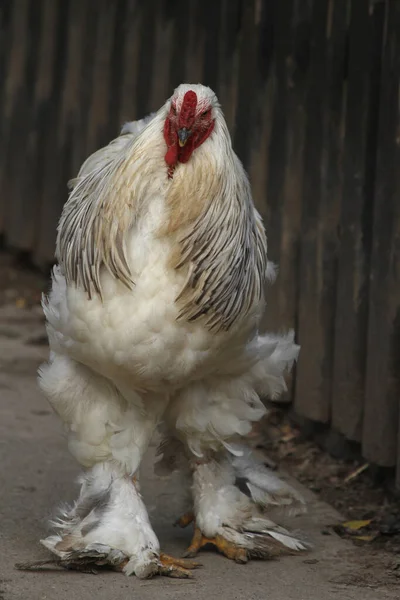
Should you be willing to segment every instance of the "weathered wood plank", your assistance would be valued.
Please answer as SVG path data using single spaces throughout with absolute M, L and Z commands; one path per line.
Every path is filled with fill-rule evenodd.
M 12 41 L 11 37 L 12 25 L 12 0 L 4 0 L 0 5 L 0 81 L 5 82 L 7 77 L 9 49 Z M 3 84 L 0 88 L 0 117 L 3 113 L 2 110 L 4 99 L 5 86 Z M 1 126 L 4 120 L 1 120 L 0 124 Z
M 209 0 L 207 3 L 203 1 L 202 5 L 203 7 L 202 24 L 204 43 L 204 59 L 201 83 L 210 87 L 218 94 L 219 90 L 219 80 L 218 75 L 220 54 L 219 56 L 219 40 L 221 12 L 220 3 L 213 0 Z
M 238 65 L 238 46 L 237 42 L 239 34 L 238 25 L 240 17 L 240 8 L 241 4 L 240 0 L 221 0 L 220 5 L 221 14 L 219 40 L 219 54 L 218 97 L 223 109 L 228 128 L 232 133 L 234 124 L 234 118 L 236 107 L 237 71 Z
M 334 361 L 333 370 L 332 425 L 350 439 L 359 441 L 361 437 L 364 393 L 367 335 L 368 293 L 373 193 L 376 153 L 376 135 L 377 125 L 384 4 L 371 4 L 362 0 L 353 0 L 351 12 L 349 35 L 349 51 L 344 151 L 343 160 L 343 187 L 339 235 L 340 241 L 338 260 L 338 271 Z
M 324 127 L 324 146 L 322 156 L 322 203 L 324 207 L 323 221 L 324 225 L 324 263 L 328 262 L 330 267 L 324 275 L 326 282 L 325 289 L 332 311 L 332 304 L 334 310 L 326 322 L 330 329 L 329 335 L 333 343 L 334 337 L 334 320 L 336 309 L 337 256 L 339 244 L 338 233 L 338 224 L 340 219 L 341 201 L 343 182 L 343 162 L 346 86 L 345 76 L 347 67 L 347 39 L 350 16 L 350 3 L 346 0 L 330 0 L 327 25 L 327 80 L 325 102 Z M 333 355 L 329 355 L 329 363 L 333 363 Z M 334 296 L 333 302 L 329 297 Z
M 313 420 L 328 423 L 331 413 L 332 364 L 334 347 L 334 331 L 336 300 L 336 278 L 337 228 L 340 212 L 340 193 L 342 146 L 341 136 L 347 16 L 347 2 L 333 0 L 329 3 L 314 3 L 311 60 L 307 106 L 308 119 L 305 150 L 303 200 L 303 208 L 300 251 L 298 336 L 302 349 L 298 365 L 296 388 L 296 411 Z
M 203 77 L 204 55 L 205 32 L 203 27 L 204 13 L 207 10 L 206 3 L 201 0 L 193 0 L 188 7 L 188 33 L 185 50 L 185 65 L 183 75 L 184 82 L 201 83 Z M 173 89 L 170 90 L 172 94 Z
M 5 38 L 8 46 L 6 61 L 4 65 L 5 79 L 2 88 L 2 109 L 1 116 L 2 120 L 1 135 L 1 150 L 3 159 L 0 163 L 0 186 L 2 198 L 0 205 L 0 231 L 7 232 L 8 209 L 12 201 L 12 195 L 13 181 L 10 170 L 14 160 L 18 160 L 18 146 L 19 142 L 14 135 L 14 126 L 18 126 L 18 122 L 21 117 L 19 107 L 25 96 L 25 75 L 27 56 L 27 49 L 29 37 L 29 0 L 21 0 L 12 4 L 11 13 L 8 17 L 9 27 L 9 35 Z M 5 19 L 7 13 L 2 13 Z
M 112 47 L 110 85 L 110 89 L 108 107 L 108 129 L 110 133 L 110 137 L 113 138 L 119 133 L 122 125 L 120 118 L 120 111 L 122 103 L 123 83 L 123 77 L 124 73 L 129 67 L 125 62 L 125 48 L 129 32 L 127 26 L 127 21 L 129 0 L 116 0 L 116 9 L 114 26 L 112 34 L 113 38 Z
M 54 57 L 56 52 L 59 3 L 49 0 L 44 0 L 42 7 L 42 30 L 40 42 L 38 65 L 33 99 L 34 113 L 30 134 L 32 141 L 30 148 L 31 178 L 26 182 L 25 191 L 27 201 L 31 203 L 34 214 L 32 219 L 31 248 L 34 253 L 40 234 L 46 236 L 48 232 L 41 231 L 40 221 L 43 196 L 43 191 L 46 169 L 46 142 L 50 116 L 53 110 L 52 96 L 55 77 Z M 50 237 L 52 240 L 56 232 L 50 232 Z M 47 260 L 54 254 L 52 250 Z
M 87 138 L 92 92 L 94 81 L 94 71 L 93 66 L 95 62 L 98 13 L 96 4 L 87 2 L 79 4 L 79 0 L 75 0 L 72 6 L 74 26 L 69 30 L 69 44 L 73 44 L 74 48 L 70 50 L 67 65 L 67 72 L 65 77 L 70 79 L 72 93 L 63 93 L 61 111 L 63 126 L 59 131 L 59 135 L 65 140 L 68 135 L 68 126 L 70 130 L 70 151 L 67 178 L 75 176 L 83 162 L 88 157 Z M 66 190 L 66 181 L 59 182 L 63 187 L 63 198 Z
M 258 31 L 256 21 L 256 5 L 255 0 L 246 0 L 242 5 L 241 32 L 239 40 L 238 57 L 238 71 L 237 75 L 239 84 L 237 93 L 235 123 L 233 134 L 233 141 L 235 150 L 246 169 L 249 165 L 251 149 L 251 145 L 253 141 L 253 134 L 255 110 L 257 98 L 256 94 L 250 99 L 250 90 L 256 90 L 257 70 L 257 51 Z
M 0 4 L 0 81 L 3 82 L 7 81 L 9 66 L 9 58 L 12 41 L 11 35 L 12 33 L 12 26 L 13 8 L 11 0 L 9 0 Z M 0 156 L 6 156 L 10 123 L 5 117 L 6 87 L 4 84 L 0 86 Z M 5 221 L 4 217 L 6 209 L 6 194 L 0 193 L 0 236 L 5 232 Z M 0 189 L 2 189 L 2 185 L 5 163 L 4 158 L 0 163 Z
M 156 29 L 155 41 L 154 60 L 150 106 L 151 111 L 158 110 L 161 106 L 172 93 L 169 80 L 169 66 L 171 58 L 173 27 L 172 20 L 168 18 L 168 0 L 159 0 L 155 9 Z
M 279 264 L 279 276 L 273 287 L 268 288 L 268 302 L 265 323 L 266 328 L 276 330 L 283 326 L 287 327 L 292 325 L 289 319 L 285 321 L 281 317 L 283 308 L 282 301 L 286 301 L 286 293 L 282 294 L 284 278 L 289 276 L 282 267 L 284 259 L 281 248 L 282 239 L 285 233 L 282 228 L 284 216 L 289 207 L 287 203 L 291 200 L 285 193 L 286 172 L 289 150 L 288 144 L 290 132 L 289 126 L 297 113 L 298 107 L 293 105 L 295 95 L 294 88 L 290 83 L 293 65 L 293 56 L 296 52 L 296 46 L 298 39 L 299 28 L 304 26 L 311 16 L 296 11 L 295 1 L 274 4 L 274 11 L 271 17 L 273 24 L 273 31 L 269 33 L 273 38 L 273 67 L 271 75 L 273 88 L 271 92 L 272 107 L 268 116 L 270 127 L 266 164 L 259 167 L 265 170 L 266 190 L 266 199 L 265 206 L 259 207 L 266 223 L 268 238 L 268 253 L 270 260 Z M 292 112 L 289 111 L 289 96 L 292 92 Z M 296 96 L 300 93 L 301 84 L 296 89 Z M 295 58 L 297 70 L 299 66 Z
M 92 91 L 91 95 L 86 144 L 86 151 L 88 155 L 109 142 L 111 137 L 109 129 L 109 98 L 112 93 L 111 86 L 111 74 L 113 67 L 111 61 L 113 44 L 114 28 L 117 4 L 106 0 L 99 0 L 97 3 L 97 34 L 95 56 L 94 64 L 92 65 L 93 71 Z
M 275 19 L 274 4 L 262 2 L 257 0 L 255 8 L 255 16 L 258 32 L 258 38 L 256 42 L 256 64 L 257 82 L 256 86 L 257 92 L 252 98 L 255 104 L 254 111 L 254 125 L 252 129 L 252 138 L 248 168 L 254 202 L 263 219 L 266 220 L 267 214 L 267 181 L 269 148 L 273 120 L 272 116 L 274 105 L 275 82 L 273 64 L 274 66 L 274 33 Z M 268 291 L 268 303 L 269 301 L 269 289 Z
M 400 186 L 400 95 L 400 2 L 388 3 L 386 19 L 385 36 L 383 48 L 377 166 L 373 220 L 373 239 L 370 277 L 366 388 L 362 443 L 363 454 L 369 460 L 382 466 L 392 466 L 398 464 L 398 484 L 400 488 L 400 441 L 399 414 L 400 392 Z
M 13 201 L 8 205 L 7 216 L 7 241 L 10 246 L 27 251 L 32 248 L 36 207 L 34 203 L 30 201 L 30 196 L 33 172 L 31 159 L 35 148 L 34 132 L 31 127 L 34 117 L 34 106 L 32 100 L 37 72 L 39 54 L 38 51 L 41 32 L 41 15 L 43 8 L 41 0 L 36 1 L 32 0 L 29 5 L 26 57 L 23 82 L 16 100 L 9 150 L 9 162 L 8 175 L 10 179 L 10 197 Z
M 284 180 L 280 200 L 275 209 L 269 208 L 273 235 L 271 250 L 271 258 L 279 263 L 279 273 L 277 281 L 272 288 L 270 294 L 270 305 L 269 326 L 286 328 L 291 327 L 297 332 L 298 325 L 299 269 L 304 167 L 304 152 L 306 136 L 307 115 L 306 111 L 307 89 L 310 65 L 310 53 L 312 1 L 296 0 L 293 4 L 292 31 L 292 46 L 290 54 L 286 58 L 286 69 L 285 76 L 287 84 L 286 101 L 286 136 L 287 134 Z M 268 178 L 275 176 L 271 163 L 268 168 Z M 279 170 L 276 177 L 280 182 Z M 271 144 L 270 149 L 271 158 L 273 150 Z
M 169 71 L 169 82 L 171 93 L 179 85 L 184 82 L 186 73 L 186 55 L 185 48 L 187 48 L 189 43 L 190 19 L 191 12 L 185 0 L 173 0 L 169 3 L 168 12 L 173 22 L 172 46 L 171 61 Z
M 132 120 L 135 120 L 144 116 L 138 114 L 136 103 L 136 88 L 138 80 L 137 77 L 139 61 L 140 46 L 141 16 L 140 4 L 139 0 L 128 0 L 125 34 L 124 54 L 123 58 L 124 66 L 122 77 L 122 84 L 119 119 L 121 123 Z
M 43 171 L 41 175 L 41 190 L 40 211 L 38 216 L 34 258 L 37 263 L 42 265 L 51 262 L 54 255 L 54 248 L 57 225 L 62 206 L 66 198 L 66 186 L 65 157 L 64 148 L 60 147 L 59 140 L 59 132 L 63 90 L 64 92 L 68 60 L 68 53 L 71 49 L 68 45 L 68 30 L 75 22 L 69 17 L 73 14 L 70 10 L 72 4 L 71 0 L 57 0 L 57 14 L 55 26 L 55 44 L 52 65 L 51 90 L 47 91 L 48 108 L 45 115 L 47 121 L 43 124 L 42 143 Z
M 155 43 L 156 23 L 156 0 L 148 0 L 142 8 L 141 35 L 139 58 L 136 87 L 137 100 L 136 101 L 138 118 L 142 118 L 149 113 L 149 109 L 151 89 L 151 82 L 156 73 L 153 70 L 153 64 Z
M 326 325 L 323 321 L 324 269 L 322 252 L 321 217 L 322 172 L 321 159 L 323 148 L 324 100 L 325 96 L 327 55 L 326 34 L 326 26 L 328 14 L 328 6 L 326 2 L 314 2 L 312 18 L 310 65 L 306 105 L 307 115 L 306 136 L 304 154 L 304 169 L 302 211 L 302 229 L 300 245 L 298 328 L 298 339 L 302 349 L 298 364 L 296 386 L 296 410 L 311 419 L 325 422 L 329 420 L 330 407 L 329 402 L 330 391 L 326 368 Z
M 42 0 L 41 2 L 32 1 L 29 14 L 28 58 L 25 75 L 25 95 L 17 109 L 19 114 L 18 125 L 13 134 L 16 146 L 14 153 L 19 159 L 12 161 L 10 175 L 13 181 L 12 196 L 12 207 L 9 211 L 7 229 L 8 242 L 11 246 L 30 251 L 34 249 L 40 210 L 41 180 L 43 165 L 43 127 L 46 120 L 46 110 L 51 87 L 52 75 L 52 64 L 55 42 L 55 27 L 57 11 L 57 3 Z M 20 172 L 23 164 L 23 174 Z

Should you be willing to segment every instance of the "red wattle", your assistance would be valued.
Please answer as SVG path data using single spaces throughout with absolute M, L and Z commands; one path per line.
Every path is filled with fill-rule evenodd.
M 198 148 L 200 145 L 204 143 L 206 139 L 210 136 L 214 129 L 215 122 L 213 119 L 208 129 L 201 135 L 196 136 L 195 140 L 194 141 L 194 149 Z
M 171 122 L 169 118 L 167 117 L 164 124 L 164 132 L 163 130 L 164 135 L 164 139 L 168 147 L 172 145 L 173 142 Z
M 165 162 L 166 162 L 168 166 L 175 166 L 178 160 L 178 150 L 176 145 L 173 145 L 168 148 L 166 155 L 165 153 Z
M 166 143 L 168 149 L 165 155 L 165 162 L 170 168 L 175 166 L 178 160 L 178 149 L 176 141 L 174 138 L 172 130 L 171 122 L 169 118 L 166 118 L 164 125 L 164 139 Z

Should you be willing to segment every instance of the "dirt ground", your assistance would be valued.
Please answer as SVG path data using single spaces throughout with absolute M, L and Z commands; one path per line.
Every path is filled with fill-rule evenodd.
M 31 560 L 44 556 L 36 541 L 45 531 L 45 519 L 60 501 L 70 500 L 75 491 L 72 481 L 79 470 L 67 452 L 60 425 L 37 390 L 35 376 L 37 367 L 47 354 L 42 315 L 39 305 L 41 292 L 49 287 L 47 278 L 8 255 L 0 253 L 0 472 L 0 600 L 69 598 L 73 595 L 81 600 L 92 598 L 95 588 L 98 599 L 126 598 L 128 593 L 139 593 L 140 599 L 185 597 L 189 600 L 215 597 L 284 600 L 343 600 L 391 600 L 397 598 L 400 581 L 400 519 L 399 502 L 391 490 L 373 480 L 369 467 L 358 473 L 363 463 L 339 461 L 331 457 L 310 440 L 306 440 L 282 411 L 272 413 L 265 427 L 261 452 L 269 460 L 293 476 L 311 491 L 304 490 L 309 504 L 308 515 L 297 519 L 293 527 L 303 530 L 313 541 L 314 549 L 309 555 L 262 565 L 256 561 L 243 568 L 209 552 L 201 557 L 204 567 L 189 584 L 162 580 L 155 582 L 127 582 L 121 575 L 96 576 L 94 589 L 91 577 L 79 574 L 34 574 L 15 571 L 12 565 L 19 560 Z M 177 490 L 173 481 L 161 484 L 152 476 L 150 466 L 143 482 L 151 516 L 166 551 L 181 552 L 190 532 L 178 532 L 171 525 L 177 515 Z M 347 520 L 366 521 L 360 524 L 342 525 Z
M 368 546 L 372 549 L 383 549 L 400 557 L 400 493 L 394 489 L 394 476 L 389 470 L 379 470 L 362 459 L 342 460 L 335 458 L 319 446 L 314 439 L 308 439 L 285 410 L 273 409 L 263 425 L 263 434 L 259 441 L 266 455 L 279 467 L 289 472 L 304 485 L 318 495 L 320 499 L 335 507 L 352 525 L 345 527 L 338 525 L 335 529 L 338 534 L 351 540 L 358 546 Z
M 19 308 L 28 308 L 39 305 L 41 300 L 41 294 L 48 289 L 48 278 L 42 273 L 31 265 L 23 254 L 11 254 L 0 250 L 0 306 L 9 305 L 14 305 Z

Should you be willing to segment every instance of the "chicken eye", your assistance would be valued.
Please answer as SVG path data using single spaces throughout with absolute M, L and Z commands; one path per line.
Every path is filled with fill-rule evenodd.
M 211 110 L 212 109 L 208 109 L 204 111 L 203 111 L 200 116 L 203 117 L 204 117 L 210 114 Z
M 171 105 L 171 110 L 173 115 L 176 115 L 177 114 L 176 107 L 173 105 Z

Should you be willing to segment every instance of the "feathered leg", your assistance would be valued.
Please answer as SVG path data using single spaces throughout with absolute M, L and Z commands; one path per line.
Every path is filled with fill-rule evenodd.
M 194 523 L 194 537 L 184 557 L 194 557 L 203 546 L 214 545 L 218 551 L 236 562 L 245 563 L 250 558 L 272 558 L 281 554 L 290 553 L 306 549 L 307 544 L 276 524 L 266 516 L 270 507 L 288 510 L 292 514 L 305 510 L 305 503 L 298 492 L 251 454 L 251 450 L 244 442 L 232 445 L 232 450 L 241 455 L 234 455 L 226 450 L 211 452 L 201 459 L 192 457 L 188 459 L 183 444 L 177 440 L 168 439 L 160 447 L 160 451 L 164 453 L 163 459 L 157 465 L 157 472 L 179 469 L 184 474 L 187 487 L 191 486 L 192 495 L 186 512 L 174 523 L 182 528 Z M 190 464 L 189 476 L 186 470 Z
M 124 475 L 107 462 L 95 466 L 82 477 L 82 485 L 79 499 L 71 509 L 66 511 L 53 524 L 58 533 L 42 540 L 42 544 L 58 557 L 57 564 L 65 568 L 92 572 L 94 568 L 106 567 L 123 572 L 127 575 L 134 574 L 140 578 L 146 578 L 158 574 L 176 577 L 191 577 L 190 569 L 196 567 L 197 563 L 172 558 L 160 552 L 158 540 L 150 524 L 140 493 L 137 479 Z
M 285 390 L 283 370 L 290 366 L 297 354 L 299 348 L 294 344 L 292 335 L 260 337 L 251 343 L 252 366 L 240 375 L 227 373 L 223 376 L 211 378 L 188 387 L 176 396 L 166 412 L 171 432 L 175 424 L 175 435 L 186 447 L 192 471 L 192 488 L 195 534 L 188 555 L 193 556 L 202 546 L 211 543 L 227 556 L 242 563 L 253 557 L 270 558 L 282 554 L 306 549 L 306 544 L 283 528 L 277 525 L 266 516 L 266 509 L 271 506 L 303 505 L 302 500 L 296 492 L 251 455 L 250 449 L 244 440 L 256 422 L 265 414 L 265 408 L 259 397 L 259 393 L 266 392 L 272 397 Z M 187 517 L 180 522 L 184 525 L 190 518 Z
M 138 469 L 143 455 L 168 401 L 168 397 L 147 395 L 144 401 L 125 384 L 115 385 L 90 369 L 63 356 L 53 355 L 50 364 L 43 366 L 40 373 L 40 384 L 51 404 L 67 426 L 69 434 L 69 449 L 81 464 L 87 469 L 81 480 L 81 490 L 77 502 L 54 523 L 57 533 L 41 542 L 57 556 L 56 563 L 62 566 L 82 570 L 91 570 L 95 567 L 107 566 L 143 578 L 158 574 L 180 577 L 190 576 L 188 569 L 197 566 L 192 562 L 186 563 L 161 554 L 157 538 L 149 522 L 148 515 L 140 494 L 138 478 Z
M 192 487 L 194 507 L 195 531 L 193 540 L 185 556 L 194 557 L 200 548 L 211 543 L 224 555 L 238 562 L 245 562 L 251 558 L 273 558 L 279 555 L 293 553 L 307 548 L 307 544 L 270 520 L 249 494 L 243 493 L 237 485 L 235 470 L 231 462 L 223 455 L 218 457 L 214 455 L 203 460 L 193 460 L 193 483 Z

